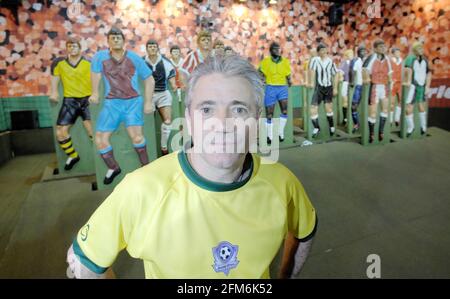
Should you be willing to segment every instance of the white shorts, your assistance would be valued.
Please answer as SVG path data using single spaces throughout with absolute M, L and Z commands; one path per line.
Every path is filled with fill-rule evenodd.
M 373 84 L 372 87 L 372 89 L 369 101 L 369 105 L 378 103 L 380 99 L 385 99 L 386 97 L 386 86 L 382 84 Z
M 409 88 L 406 100 L 406 104 L 411 104 L 413 101 L 415 93 L 415 85 L 413 84 L 411 84 Z
M 343 81 L 341 87 L 341 96 L 343 97 L 347 97 L 348 95 L 348 83 L 347 81 Z
M 157 108 L 161 108 L 167 106 L 171 106 L 172 104 L 172 96 L 168 89 L 167 91 L 159 92 L 154 92 L 153 97 L 153 107 L 155 111 L 155 107 Z

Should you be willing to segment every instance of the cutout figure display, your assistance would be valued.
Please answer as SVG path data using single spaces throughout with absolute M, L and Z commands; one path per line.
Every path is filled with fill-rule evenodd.
M 171 62 L 160 54 L 158 43 L 154 40 L 149 40 L 146 45 L 147 54 L 143 58 L 152 71 L 152 74 L 155 81 L 155 87 L 153 95 L 153 108 L 158 110 L 162 120 L 161 129 L 161 154 L 164 155 L 168 154 L 168 147 L 167 145 L 171 130 L 171 117 L 172 109 L 171 109 L 173 98 L 168 88 L 169 81 L 174 91 L 176 89 L 175 74 L 176 76 L 175 68 Z
M 82 118 L 84 127 L 91 140 L 93 135 L 88 99 L 91 94 L 90 69 L 90 62 L 81 55 L 81 42 L 76 38 L 72 37 L 67 40 L 66 44 L 67 56 L 64 58 L 58 58 L 53 61 L 51 68 L 51 94 L 49 98 L 53 102 L 58 102 L 59 95 L 58 88 L 59 82 L 62 82 L 63 92 L 63 102 L 60 109 L 56 125 L 56 132 L 57 140 L 61 148 L 68 156 L 64 169 L 70 170 L 80 161 L 80 157 L 74 146 L 70 133 L 70 129 L 75 123 L 78 117 Z
M 107 34 L 109 49 L 97 52 L 93 58 L 91 68 L 91 76 L 93 93 L 90 99 L 90 103 L 99 104 L 99 83 L 103 75 L 105 99 L 97 121 L 95 139 L 98 151 L 108 168 L 103 184 L 109 185 L 121 171 L 118 163 L 115 159 L 110 141 L 111 134 L 117 130 L 122 122 L 123 122 L 142 165 L 149 164 L 147 152 L 146 141 L 143 135 L 143 127 L 144 123 L 143 112 L 147 114 L 153 112 L 152 96 L 155 85 L 151 70 L 140 56 L 131 51 L 124 49 L 125 38 L 123 33 L 120 29 L 113 27 Z M 144 80 L 145 91 L 144 100 L 140 94 L 138 79 Z
M 225 55 L 225 47 L 223 41 L 217 39 L 217 40 L 214 41 L 213 49 L 214 53 L 214 55 Z
M 384 137 L 384 129 L 386 120 L 388 116 L 388 112 L 389 108 L 388 104 L 389 86 L 391 83 L 392 69 L 390 60 L 385 53 L 387 49 L 383 40 L 378 40 L 374 42 L 373 47 L 374 53 L 368 57 L 363 66 L 368 70 L 370 76 L 371 84 L 369 99 L 369 115 L 368 119 L 369 129 L 369 143 L 373 143 L 375 139 L 374 130 L 377 118 L 378 103 L 381 102 L 381 108 L 379 124 L 379 141 L 383 141 Z
M 407 82 L 410 82 L 409 89 L 406 100 L 406 113 L 407 137 L 411 136 L 415 128 L 413 116 L 414 104 L 418 102 L 420 125 L 421 135 L 425 135 L 427 128 L 426 103 L 426 96 L 429 92 L 431 81 L 431 72 L 428 61 L 424 55 L 423 44 L 419 42 L 417 42 L 412 45 L 412 54 L 405 59 L 405 67 L 410 68 L 412 72 L 410 78 L 407 78 Z
M 328 51 L 327 46 L 323 44 L 319 44 L 317 48 L 318 56 L 310 61 L 309 66 L 314 73 L 314 78 L 315 86 L 310 109 L 312 122 L 314 127 L 312 137 L 315 138 L 319 135 L 320 130 L 318 110 L 319 105 L 324 101 L 330 136 L 335 134 L 333 107 L 332 101 L 333 97 L 337 95 L 337 69 L 335 64 L 328 55 Z
M 353 127 L 352 132 L 353 134 L 357 132 L 360 126 L 359 119 L 358 107 L 360 103 L 362 94 L 363 77 L 362 72 L 363 62 L 366 54 L 366 50 L 364 46 L 360 46 L 357 50 L 357 58 L 352 59 L 351 63 L 350 68 L 351 69 L 349 82 L 350 82 L 352 89 L 354 86 L 354 90 L 352 98 L 352 115 Z
M 401 109 L 402 91 L 402 69 L 403 61 L 400 50 L 394 46 L 391 51 L 392 56 L 391 59 L 391 64 L 393 72 L 392 77 L 391 102 L 390 120 L 392 124 L 395 120 L 395 125 L 398 127 L 400 124 Z
M 174 45 L 170 48 L 170 61 L 173 65 L 175 68 L 175 75 L 176 91 L 179 103 L 182 99 L 181 97 L 181 93 L 182 89 L 184 89 L 186 85 L 186 79 L 188 75 L 186 71 L 182 69 L 182 66 L 184 62 L 184 60 L 181 56 L 181 51 L 179 47 L 180 46 Z
M 349 49 L 345 51 L 344 52 L 344 53 L 342 61 L 339 67 L 339 72 L 342 76 L 342 85 L 341 90 L 342 104 L 343 120 L 343 124 L 345 125 L 347 124 L 347 120 L 348 98 L 348 89 L 350 77 L 350 69 L 351 61 L 353 58 L 353 51 Z
M 191 52 L 187 55 L 182 66 L 183 69 L 190 75 L 193 71 L 199 64 L 204 62 L 204 60 L 212 54 L 212 40 L 210 31 L 202 30 L 198 35 L 197 39 L 197 43 L 198 49 Z
M 280 142 L 284 141 L 284 131 L 288 117 L 287 113 L 288 105 L 288 89 L 291 85 L 291 69 L 289 60 L 281 56 L 280 45 L 274 41 L 270 46 L 270 56 L 263 59 L 260 64 L 259 70 L 264 76 L 266 85 L 265 88 L 265 92 L 264 103 L 266 111 L 267 144 L 271 144 L 273 137 L 273 127 L 272 120 L 275 104 L 279 103 L 281 112 L 280 117 L 280 122 L 278 136 Z

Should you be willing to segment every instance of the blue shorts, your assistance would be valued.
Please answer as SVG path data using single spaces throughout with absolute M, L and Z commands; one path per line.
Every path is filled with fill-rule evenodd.
M 264 103 L 266 107 L 269 106 L 275 105 L 277 101 L 283 100 L 287 100 L 288 98 L 288 86 L 284 85 L 285 86 L 278 86 L 266 85 L 265 92 Z
M 354 89 L 353 97 L 352 99 L 352 103 L 357 104 L 359 104 L 361 99 L 362 91 L 362 85 L 356 85 Z
M 103 106 L 99 114 L 98 119 L 96 125 L 96 131 L 105 132 L 112 132 L 117 130 L 123 121 L 126 127 L 133 126 L 144 126 L 143 115 L 143 101 L 142 97 L 138 97 L 133 99 L 105 99 Z

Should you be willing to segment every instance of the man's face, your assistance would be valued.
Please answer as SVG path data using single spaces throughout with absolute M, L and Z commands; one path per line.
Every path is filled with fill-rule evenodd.
M 393 57 L 400 58 L 401 54 L 400 50 L 395 50 L 393 54 L 395 56 Z
M 386 49 L 385 44 L 379 44 L 375 49 L 375 51 L 376 53 L 382 55 L 380 54 L 385 54 Z
M 69 56 L 77 56 L 79 55 L 81 51 L 80 46 L 76 43 L 67 43 L 66 48 L 67 52 Z
M 149 56 L 153 56 L 157 55 L 159 50 L 158 45 L 154 44 L 148 44 L 147 47 L 147 53 Z
M 352 52 L 344 52 L 344 53 L 343 55 L 346 60 L 350 60 L 354 57 L 353 56 Z
M 207 36 L 203 36 L 202 38 L 201 36 L 199 43 L 199 47 L 203 50 L 210 50 L 211 48 L 211 38 Z
M 228 49 L 226 50 L 225 51 L 225 56 L 229 56 L 233 55 L 233 50 L 229 49 Z
M 180 57 L 180 50 L 178 49 L 173 49 L 171 53 L 172 58 L 176 60 Z
M 366 55 L 366 50 L 365 49 L 361 49 L 359 52 L 359 56 L 360 58 L 364 58 Z
M 113 34 L 108 36 L 108 44 L 111 50 L 119 50 L 123 49 L 124 44 L 124 40 L 122 36 L 123 35 L 117 34 L 118 35 Z
M 319 53 L 320 58 L 321 57 L 325 57 L 328 53 L 328 49 L 326 48 L 321 48 L 318 53 Z
M 225 77 L 224 75 L 215 73 L 201 77 L 198 81 L 192 92 L 190 105 L 186 112 L 186 117 L 190 133 L 192 137 L 195 152 L 199 153 L 204 161 L 213 167 L 226 169 L 235 166 L 248 151 L 251 140 L 256 142 L 257 122 L 257 108 L 256 101 L 252 92 L 252 87 L 248 81 L 238 77 Z M 251 139 L 249 133 L 255 134 Z
M 270 48 L 270 53 L 273 57 L 277 57 L 280 56 L 280 48 L 279 46 L 275 46 Z
M 217 45 L 216 45 L 214 49 L 215 49 L 215 54 L 220 55 L 224 55 L 224 45 L 220 44 L 219 44 Z
M 417 56 L 422 56 L 424 52 L 423 47 L 424 46 L 418 46 L 420 47 L 416 47 L 414 51 Z

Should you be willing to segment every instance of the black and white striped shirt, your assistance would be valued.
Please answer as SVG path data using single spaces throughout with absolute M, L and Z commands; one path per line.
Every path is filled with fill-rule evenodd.
M 333 62 L 329 57 L 327 57 L 323 60 L 319 57 L 317 57 L 311 61 L 310 65 L 310 69 L 314 70 L 316 79 L 316 83 L 317 85 L 325 87 L 332 86 L 333 81 L 333 77 L 336 75 L 337 71 L 336 65 Z

